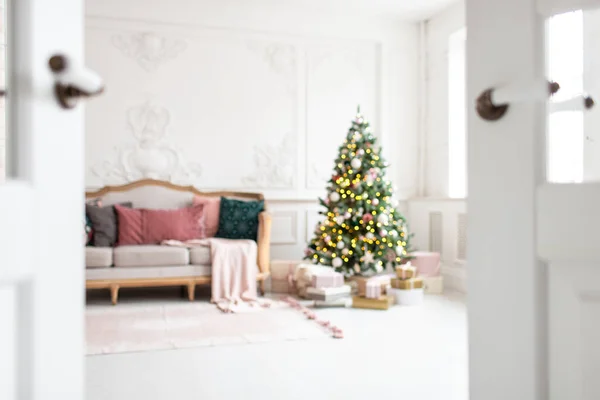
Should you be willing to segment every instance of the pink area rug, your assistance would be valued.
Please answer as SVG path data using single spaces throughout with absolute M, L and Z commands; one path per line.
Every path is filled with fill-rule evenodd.
M 270 308 L 257 308 L 256 311 L 238 314 L 222 313 L 212 303 L 196 301 L 192 303 L 183 301 L 145 304 L 94 305 L 86 308 L 86 325 L 87 355 L 94 355 L 171 349 L 232 344 L 241 344 L 332 337 L 330 330 L 315 322 L 315 317 L 284 302 L 274 301 Z

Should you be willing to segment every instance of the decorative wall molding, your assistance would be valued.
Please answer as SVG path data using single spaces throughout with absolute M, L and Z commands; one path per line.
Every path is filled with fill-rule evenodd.
M 273 223 L 272 224 L 272 239 L 271 243 L 275 245 L 293 245 L 298 243 L 297 229 L 298 223 L 298 211 L 292 210 L 279 211 L 279 210 L 271 213 Z
M 324 219 L 324 216 L 320 215 L 318 210 L 306 210 L 306 216 L 305 239 L 308 244 L 314 237 L 316 229 L 318 224 Z
M 165 140 L 167 133 L 166 129 L 170 121 L 170 112 L 165 108 L 147 102 L 141 105 L 130 108 L 127 112 L 127 121 L 135 143 L 115 148 L 116 155 L 113 159 L 104 161 L 92 167 L 92 173 L 102 180 L 104 184 L 119 184 L 146 178 L 166 180 L 176 183 L 189 184 L 196 180 L 201 174 L 200 164 L 186 163 L 181 152 Z
M 133 59 L 145 70 L 149 72 L 156 71 L 160 65 L 167 61 L 176 57 L 177 55 L 185 50 L 187 46 L 185 41 L 177 39 L 171 39 L 153 32 L 138 32 L 134 33 L 122 34 L 112 36 L 111 43 L 125 55 Z
M 320 166 L 316 162 L 312 162 L 307 172 L 307 188 L 320 188 L 324 189 L 327 185 L 327 181 L 331 178 L 333 167 L 329 170 Z
M 278 145 L 271 145 L 268 144 L 263 147 L 254 147 L 254 157 L 255 169 L 253 173 L 241 179 L 243 184 L 248 187 L 284 189 L 287 188 L 293 188 L 295 183 L 295 170 L 297 154 L 296 141 L 294 135 L 288 133 Z
M 441 211 L 431 211 L 429 214 L 429 247 L 431 251 L 438 252 L 443 255 L 443 215 Z
M 249 49 L 260 55 L 274 73 L 284 78 L 287 91 L 291 95 L 296 95 L 297 61 L 297 51 L 294 45 L 283 43 L 271 43 L 265 44 L 264 42 L 254 40 L 248 42 Z

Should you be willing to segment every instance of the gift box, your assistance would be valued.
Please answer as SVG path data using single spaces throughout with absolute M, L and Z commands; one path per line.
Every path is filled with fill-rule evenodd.
M 302 263 L 297 266 L 295 272 L 293 280 L 295 289 L 298 296 L 302 297 L 306 297 L 306 292 L 309 287 L 311 287 L 312 279 L 313 276 L 319 274 L 324 274 L 328 273 L 333 272 L 331 267 L 316 264 L 312 264 Z
M 376 299 L 370 299 L 365 297 L 359 296 L 353 296 L 352 301 L 352 307 L 355 308 L 370 309 L 383 310 L 387 310 L 394 302 L 394 297 L 386 295 Z
M 366 292 L 367 282 L 370 281 L 374 282 L 378 282 L 381 287 L 381 293 L 384 294 L 386 289 L 390 284 L 391 276 L 389 275 L 377 275 L 369 277 L 357 276 L 349 278 L 356 283 L 357 287 L 357 292 L 358 296 L 366 296 Z
M 396 266 L 396 275 L 398 279 L 404 279 L 402 280 L 413 278 L 417 276 L 417 269 L 410 263 L 412 262 L 408 262 L 408 263 Z
M 432 276 L 430 277 L 423 277 L 423 283 L 424 290 L 426 294 L 443 294 L 443 276 Z
M 382 284 L 380 280 L 373 279 L 367 281 L 365 291 L 365 297 L 372 299 L 376 299 L 381 297 L 387 294 L 387 290 L 390 286 L 390 283 Z
M 314 288 L 331 288 L 340 287 L 344 285 L 344 278 L 342 274 L 334 271 L 316 271 L 311 278 L 311 286 Z
M 424 297 L 424 288 L 410 289 L 409 290 L 403 289 L 397 289 L 391 288 L 389 292 L 390 297 L 394 298 L 395 304 L 402 305 L 417 305 L 423 303 Z
M 411 264 L 416 268 L 418 276 L 440 276 L 440 253 L 434 252 L 428 252 L 422 251 L 420 252 L 414 252 L 410 254 L 411 258 Z
M 303 263 L 303 261 L 287 260 L 273 260 L 270 265 L 271 279 L 271 292 L 276 293 L 285 293 L 292 294 L 296 293 L 295 281 L 294 279 L 297 267 Z
M 331 301 L 336 300 L 342 298 L 349 298 L 351 292 L 351 288 L 347 285 L 343 285 L 343 286 L 331 288 L 320 288 L 308 287 L 306 290 L 306 297 L 312 300 L 326 301 Z
M 406 280 L 395 278 L 391 279 L 390 283 L 392 288 L 395 289 L 409 290 L 412 289 L 422 289 L 424 286 L 423 277 L 415 277 L 417 278 L 406 279 Z

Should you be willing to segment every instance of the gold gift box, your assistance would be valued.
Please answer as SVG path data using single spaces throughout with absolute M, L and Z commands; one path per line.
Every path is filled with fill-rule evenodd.
M 395 289 L 401 289 L 406 290 L 423 288 L 424 286 L 423 278 L 419 277 L 408 279 L 399 279 L 395 278 L 391 279 L 391 287 Z
M 394 302 L 394 296 L 383 296 L 377 299 L 372 299 L 360 296 L 353 296 L 352 308 L 368 309 L 387 310 Z
M 415 267 L 408 265 L 400 265 L 396 267 L 396 274 L 398 279 L 401 279 L 405 280 L 413 278 L 415 278 L 417 274 L 417 271 Z

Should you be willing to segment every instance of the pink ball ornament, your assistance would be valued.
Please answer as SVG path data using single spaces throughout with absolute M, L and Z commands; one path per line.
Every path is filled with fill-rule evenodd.
M 325 237 L 324 240 L 327 244 L 328 243 L 331 241 L 331 237 L 329 235 Z
M 387 232 L 383 230 L 381 232 L 380 230 L 380 235 L 381 237 L 385 237 L 387 236 Z

